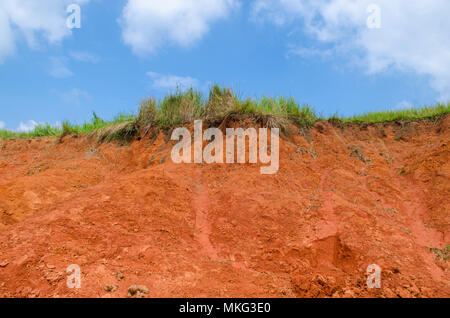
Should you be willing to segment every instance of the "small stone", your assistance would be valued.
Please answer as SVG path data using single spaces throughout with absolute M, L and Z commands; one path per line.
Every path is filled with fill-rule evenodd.
M 31 292 L 29 296 L 31 298 L 38 298 L 40 295 L 40 291 L 37 289 L 36 289 L 32 291 Z
M 403 289 L 399 287 L 396 289 L 396 293 L 398 297 L 403 298 L 410 298 L 411 296 L 409 292 L 408 291 L 408 290 Z
M 4 261 L 0 263 L 0 267 L 2 268 L 6 267 L 9 263 L 8 261 Z
M 148 288 L 146 286 L 142 285 L 131 285 L 128 289 L 128 295 L 129 297 L 144 298 L 149 292 Z
M 333 293 L 331 297 L 334 298 L 342 298 L 340 297 L 340 293 L 341 292 L 337 291 Z
M 124 277 L 123 273 L 119 271 L 116 273 L 116 277 L 119 281 L 123 279 Z
M 384 296 L 388 298 L 397 298 L 397 295 L 389 288 L 385 288 L 383 291 Z
M 110 285 L 106 285 L 104 288 L 105 291 L 110 292 L 115 292 L 118 288 L 118 286 L 114 284 L 109 284 Z
M 351 290 L 346 290 L 344 294 L 344 298 L 355 298 L 355 293 Z

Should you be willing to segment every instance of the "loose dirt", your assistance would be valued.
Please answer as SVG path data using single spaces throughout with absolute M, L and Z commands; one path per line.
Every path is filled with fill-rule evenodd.
M 394 297 L 450 297 L 450 275 L 448 259 L 439 258 L 433 249 L 444 250 L 450 242 L 450 114 L 430 120 L 376 124 L 348 124 L 320 122 L 308 131 L 291 126 L 289 135 L 280 140 L 280 169 L 276 175 L 260 175 L 260 165 L 240 165 L 174 164 L 170 158 L 172 143 L 161 133 L 156 139 L 145 136 L 129 145 L 101 144 L 84 136 L 66 136 L 61 142 L 56 138 L 0 141 L 0 297 Z M 367 266 L 377 264 L 381 269 L 381 289 L 367 288 Z M 67 266 L 77 264 L 81 270 L 81 289 L 67 288 Z

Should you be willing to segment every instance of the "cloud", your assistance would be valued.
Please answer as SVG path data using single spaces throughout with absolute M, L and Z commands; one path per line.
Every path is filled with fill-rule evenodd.
M 287 55 L 288 57 L 293 55 L 301 57 L 307 59 L 318 57 L 324 59 L 331 57 L 333 54 L 333 50 L 328 49 L 324 50 L 323 49 L 311 48 L 301 47 L 291 46 L 288 51 Z
M 34 130 L 36 126 L 43 125 L 43 123 L 37 123 L 37 122 L 33 120 L 30 120 L 26 122 L 20 122 L 19 126 L 17 129 L 17 131 L 22 132 L 29 132 Z
M 333 45 L 337 48 L 334 52 L 345 52 L 349 59 L 359 61 L 368 74 L 383 72 L 390 70 L 406 72 L 427 76 L 430 80 L 430 85 L 438 94 L 440 100 L 450 100 L 450 45 L 448 12 L 450 12 L 450 2 L 446 0 L 377 0 L 361 0 L 357 1 L 345 0 L 254 0 L 251 9 L 251 16 L 253 21 L 268 22 L 280 26 L 287 26 L 296 23 L 301 26 L 305 33 L 321 43 Z M 381 29 L 370 29 L 366 26 L 369 15 L 367 9 L 372 2 L 378 4 L 381 10 Z
M 13 35 L 12 30 L 10 26 L 9 20 L 9 16 L 2 9 L 3 4 L 0 1 L 0 65 L 6 57 L 14 53 L 15 47 Z
M 19 38 L 24 38 L 30 48 L 34 48 L 39 47 L 39 43 L 43 40 L 51 44 L 57 43 L 71 34 L 71 31 L 66 25 L 67 14 L 66 9 L 69 4 L 76 3 L 81 5 L 89 2 L 89 0 L 23 0 L 19 1 L 15 0 L 0 0 L 0 63 L 2 63 L 6 58 L 14 53 L 16 49 L 16 43 Z
M 166 75 L 153 72 L 147 72 L 147 74 L 152 80 L 152 88 L 160 90 L 172 90 L 178 88 L 183 90 L 188 89 L 192 87 L 198 87 L 200 82 L 196 79 L 191 77 L 184 77 L 173 75 Z
M 4 129 L 6 125 L 5 122 L 1 121 L 0 122 L 0 129 Z
M 399 110 L 410 109 L 414 107 L 412 103 L 407 101 L 402 101 L 398 103 L 397 104 L 395 108 L 397 110 Z
M 74 52 L 70 52 L 69 55 L 72 58 L 78 61 L 83 62 L 92 63 L 94 64 L 99 62 L 100 60 L 101 59 L 97 56 L 88 52 L 81 51 L 78 51 Z
M 48 72 L 49 75 L 56 78 L 60 79 L 69 77 L 73 76 L 73 72 L 67 67 L 66 63 L 67 59 L 62 57 L 51 57 L 50 60 L 50 66 Z
M 89 100 L 93 97 L 87 92 L 76 88 L 74 88 L 69 91 L 61 94 L 61 97 L 65 103 L 75 105 L 79 105 L 81 104 L 83 100 Z
M 275 24 L 279 26 L 284 25 L 289 22 L 291 22 L 301 14 L 306 14 L 306 8 L 304 2 L 306 1 L 290 0 L 281 0 L 277 1 L 269 0 L 256 0 L 252 2 L 251 11 L 251 20 L 261 23 L 268 21 Z
M 123 10 L 120 22 L 122 26 L 122 36 L 125 43 L 130 46 L 135 54 L 142 55 L 154 52 L 164 45 L 177 45 L 183 47 L 188 47 L 198 41 L 208 33 L 211 24 L 218 20 L 226 18 L 233 9 L 239 7 L 240 3 L 238 0 L 167 0 L 163 1 L 157 0 L 129 0 Z

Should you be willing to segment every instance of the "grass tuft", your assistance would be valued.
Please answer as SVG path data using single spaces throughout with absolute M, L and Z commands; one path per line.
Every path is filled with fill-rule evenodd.
M 445 248 L 443 249 L 434 248 L 430 248 L 430 251 L 435 254 L 436 259 L 441 259 L 446 262 L 449 260 L 450 260 L 450 244 L 447 244 Z
M 94 137 L 99 143 L 108 142 L 118 141 L 121 145 L 125 145 L 132 141 L 139 132 L 137 125 L 133 122 L 121 122 L 123 123 L 118 123 L 98 129 L 91 133 L 89 137 Z
M 239 103 L 236 97 L 230 88 L 221 87 L 215 84 L 210 91 L 209 98 L 205 106 L 203 114 L 205 119 L 209 121 L 216 121 L 220 119 L 225 117 L 239 108 Z
M 159 103 L 156 114 L 156 123 L 161 126 L 166 127 L 170 127 L 190 122 L 201 116 L 204 102 L 203 102 L 201 93 L 191 88 L 185 92 L 178 88 L 175 92 L 170 94 L 163 99 L 161 103 Z
M 139 112 L 136 119 L 135 120 L 136 124 L 140 127 L 146 127 L 151 126 L 152 123 L 154 123 L 157 115 L 156 102 L 153 98 L 147 98 L 143 100 L 140 102 Z

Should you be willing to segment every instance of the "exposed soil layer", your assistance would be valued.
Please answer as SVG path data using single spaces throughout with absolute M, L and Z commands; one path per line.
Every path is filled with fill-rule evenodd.
M 429 248 L 444 250 L 450 241 L 450 114 L 436 118 L 413 122 L 396 122 L 380 124 L 348 124 L 321 122 L 308 130 L 292 126 L 287 137 L 280 139 L 280 169 L 276 175 L 260 175 L 260 164 L 174 164 L 169 156 L 174 143 L 163 134 L 145 136 L 129 145 L 99 144 L 85 136 L 66 136 L 61 142 L 56 138 L 0 141 L 0 297 L 9 297 L 162 297 L 450 297 L 450 263 Z M 75 263 L 81 268 L 81 289 L 68 289 L 66 267 Z M 381 288 L 368 289 L 367 284 L 367 267 L 372 264 L 381 266 Z

